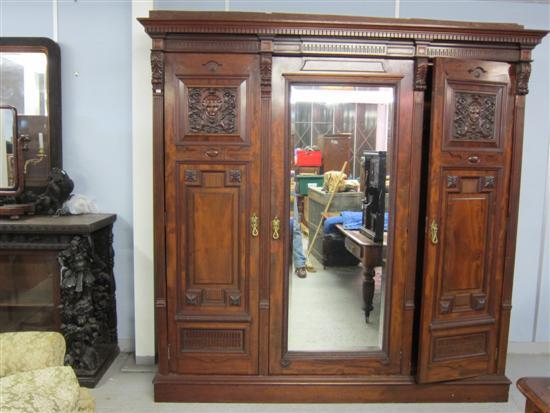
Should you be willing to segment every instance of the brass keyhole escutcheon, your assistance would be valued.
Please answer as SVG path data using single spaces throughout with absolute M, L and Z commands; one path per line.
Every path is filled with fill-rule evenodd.
M 433 220 L 430 227 L 431 235 L 431 241 L 434 245 L 438 244 L 438 226 L 436 221 L 434 220 Z
M 254 213 L 253 213 L 250 219 L 251 229 L 251 233 L 253 237 L 257 237 L 259 234 L 259 229 L 258 231 L 259 224 L 259 220 L 258 216 Z
M 278 240 L 280 237 L 280 232 L 279 234 L 280 228 L 280 219 L 276 216 L 272 221 L 272 237 L 274 240 Z

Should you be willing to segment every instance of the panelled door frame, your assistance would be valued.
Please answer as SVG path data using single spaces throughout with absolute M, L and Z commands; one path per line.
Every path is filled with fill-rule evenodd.
M 510 75 L 512 67 L 509 63 L 441 58 L 436 60 L 432 94 L 432 116 L 427 196 L 426 227 L 417 381 L 423 383 L 459 379 L 497 373 L 499 331 L 504 273 L 510 178 L 514 108 L 514 97 Z
M 259 94 L 258 55 L 227 55 L 211 53 L 165 53 L 166 66 L 164 95 L 165 165 L 166 319 L 169 371 L 181 374 L 256 374 L 258 370 L 258 330 L 260 240 L 259 221 L 261 214 L 259 188 L 260 184 Z M 210 211 L 211 215 L 206 217 L 204 211 Z
M 346 71 L 345 65 L 334 71 L 336 59 L 317 57 L 313 59 L 274 56 L 273 61 L 272 92 L 272 115 L 274 120 L 271 135 L 271 166 L 273 171 L 285 171 L 272 174 L 271 189 L 272 215 L 282 217 L 281 222 L 289 222 L 289 169 L 290 165 L 289 102 L 290 86 L 294 84 L 353 84 L 357 86 L 390 86 L 396 89 L 396 99 L 392 145 L 390 204 L 390 226 L 387 274 L 391 274 L 387 281 L 387 287 L 383 342 L 380 350 L 356 352 L 289 352 L 287 348 L 288 304 L 288 272 L 290 261 L 288 225 L 282 225 L 281 238 L 271 242 L 269 373 L 280 375 L 362 375 L 399 374 L 410 375 L 410 360 L 413 326 L 416 241 L 418 217 L 419 186 L 423 92 L 418 93 L 413 91 L 414 60 L 355 59 L 351 62 L 352 70 Z M 305 70 L 308 61 L 314 61 L 315 70 Z M 377 69 L 360 71 L 362 67 Z

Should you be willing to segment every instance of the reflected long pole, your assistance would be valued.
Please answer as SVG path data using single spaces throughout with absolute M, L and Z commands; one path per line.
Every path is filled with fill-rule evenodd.
M 330 192 L 330 196 L 324 210 L 321 214 L 321 218 L 318 224 L 313 238 L 311 243 L 308 247 L 307 257 L 306 262 L 306 267 L 309 272 L 314 268 L 310 260 L 310 256 L 317 237 L 319 233 L 320 229 L 323 224 L 323 220 L 322 217 L 327 213 L 329 209 L 335 194 L 343 178 L 345 169 L 346 169 L 348 163 L 349 162 L 345 161 L 335 184 Z

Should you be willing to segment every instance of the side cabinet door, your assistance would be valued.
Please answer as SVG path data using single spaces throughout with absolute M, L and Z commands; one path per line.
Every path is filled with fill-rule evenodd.
M 259 157 L 258 120 L 259 96 L 258 57 L 253 55 L 228 56 L 211 54 L 167 54 L 165 100 L 166 259 L 169 354 L 170 371 L 182 374 L 256 374 L 258 366 L 258 328 L 259 198 Z
M 433 89 L 428 191 L 419 355 L 417 382 L 424 383 L 458 379 L 496 373 L 496 365 L 505 251 L 505 236 L 510 174 L 513 102 L 513 97 L 510 85 L 510 64 L 484 61 L 436 59 Z

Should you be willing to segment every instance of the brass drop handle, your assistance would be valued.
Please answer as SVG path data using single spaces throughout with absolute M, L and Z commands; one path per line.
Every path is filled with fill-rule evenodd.
M 258 216 L 254 213 L 253 213 L 250 219 L 251 231 L 251 233 L 253 237 L 257 237 L 259 234 L 259 229 L 258 231 L 259 224 L 259 220 Z
M 280 232 L 279 234 L 280 228 L 280 219 L 276 216 L 272 221 L 272 237 L 274 240 L 278 240 L 280 237 Z
M 431 224 L 430 228 L 431 236 L 431 240 L 432 244 L 437 245 L 438 243 L 438 225 L 435 219 L 434 219 Z
M 217 157 L 219 155 L 219 151 L 217 149 L 213 148 L 209 148 L 205 153 L 207 156 L 213 158 L 213 157 Z

